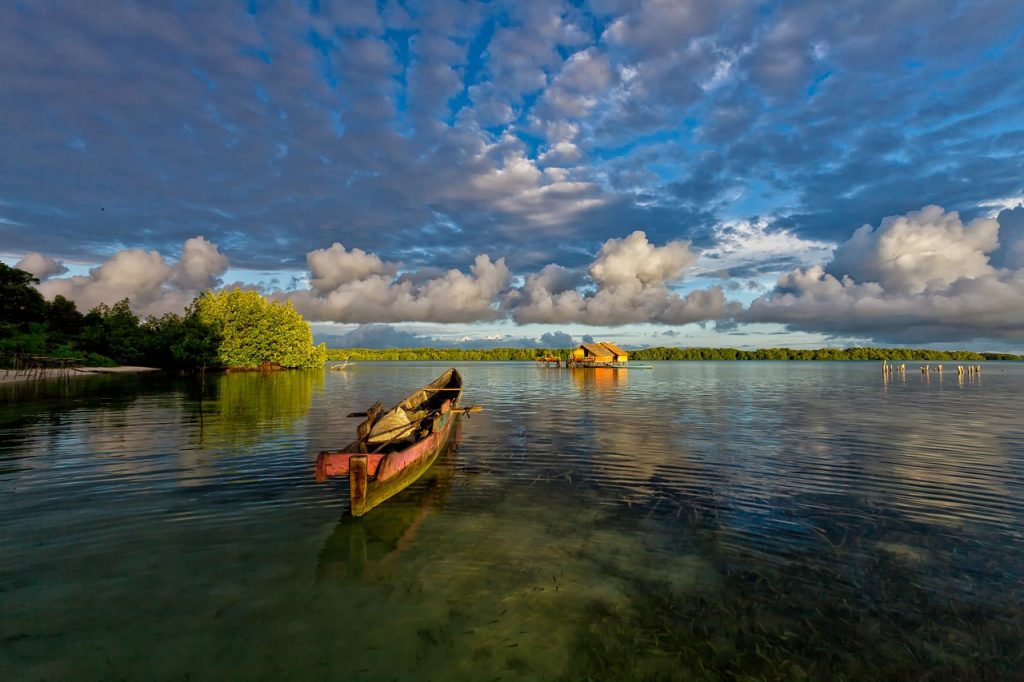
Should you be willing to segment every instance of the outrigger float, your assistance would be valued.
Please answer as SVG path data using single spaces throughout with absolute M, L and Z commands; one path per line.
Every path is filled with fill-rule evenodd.
M 356 430 L 357 439 L 341 450 L 319 452 L 316 465 L 316 480 L 321 483 L 332 477 L 348 475 L 351 514 L 359 517 L 407 487 L 425 473 L 443 449 L 453 432 L 453 424 L 459 415 L 482 411 L 480 406 L 458 408 L 463 388 L 462 377 L 456 369 L 449 369 L 439 378 L 413 393 L 387 412 L 383 412 L 379 401 L 365 412 L 353 413 L 348 417 L 366 417 Z

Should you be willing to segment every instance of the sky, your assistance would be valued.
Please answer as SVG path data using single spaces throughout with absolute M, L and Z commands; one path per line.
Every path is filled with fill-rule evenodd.
M 242 286 L 293 304 L 331 346 L 566 346 L 592 337 L 631 346 L 799 347 L 893 345 L 1024 352 L 1024 3 L 1013 0 L 669 1 L 250 0 L 238 2 L 25 0 L 0 3 L 0 260 L 34 273 L 45 296 L 64 295 L 84 310 L 128 297 L 139 316 L 181 312 L 203 289 Z

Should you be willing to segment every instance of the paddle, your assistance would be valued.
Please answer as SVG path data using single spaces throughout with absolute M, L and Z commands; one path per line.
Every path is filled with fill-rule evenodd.
M 451 412 L 465 414 L 483 412 L 483 406 L 474 406 L 464 408 L 456 408 L 451 410 Z M 346 415 L 347 418 L 351 418 L 366 417 L 368 413 L 366 412 L 354 412 Z M 426 416 L 430 416 L 437 413 L 437 409 Z M 414 421 L 409 423 L 415 423 Z

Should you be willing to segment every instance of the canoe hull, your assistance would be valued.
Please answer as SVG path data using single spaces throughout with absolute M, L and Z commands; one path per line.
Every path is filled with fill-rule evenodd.
M 358 484 L 352 485 L 352 474 L 350 470 L 350 507 L 353 516 L 360 516 L 402 491 L 421 477 L 431 466 L 448 443 L 453 432 L 452 424 L 458 417 L 449 413 L 446 417 L 446 423 L 443 428 L 403 451 L 390 454 L 381 461 L 374 479 L 368 480 L 362 499 L 358 499 L 353 493 L 358 490 Z
M 330 477 L 348 476 L 351 514 L 359 517 L 407 487 L 423 475 L 448 443 L 454 430 L 453 426 L 459 415 L 457 408 L 462 379 L 455 374 L 459 387 L 453 399 L 445 399 L 435 417 L 429 434 L 403 448 L 385 452 L 361 452 L 358 441 L 340 451 L 322 452 L 318 455 L 316 467 L 316 480 L 321 483 Z

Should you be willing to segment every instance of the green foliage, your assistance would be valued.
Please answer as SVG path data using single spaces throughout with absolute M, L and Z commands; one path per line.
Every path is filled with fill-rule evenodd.
M 779 360 L 894 361 L 943 361 L 1024 360 L 1024 356 L 1001 353 L 982 353 L 967 351 L 943 351 L 903 348 L 832 348 L 810 349 L 772 348 L 747 351 L 730 348 L 678 348 L 659 347 L 630 351 L 630 361 L 745 360 Z M 404 349 L 352 349 L 327 349 L 327 360 L 373 361 L 377 360 L 498 361 L 530 361 L 546 356 L 566 358 L 571 349 L 533 349 L 511 348 L 487 349 L 438 349 L 426 348 Z
M 85 325 L 84 316 L 79 312 L 75 303 L 58 294 L 53 301 L 47 304 L 46 319 L 47 333 L 54 345 L 58 345 L 76 337 L 81 333 Z
M 46 335 L 44 325 L 38 322 L 26 324 L 21 328 L 17 325 L 6 322 L 0 322 L 0 354 L 39 355 L 46 354 Z
M 148 361 L 162 367 L 203 369 L 219 366 L 218 351 L 221 341 L 220 335 L 216 328 L 201 321 L 194 302 L 183 317 L 169 312 L 160 318 L 150 317 L 141 325 L 148 335 Z
M 31 273 L 0 263 L 0 323 L 6 327 L 21 331 L 27 331 L 30 324 L 45 321 L 47 304 L 44 298 L 32 285 L 40 282 Z
M 78 347 L 86 352 L 102 355 L 112 359 L 119 363 L 135 365 L 145 363 L 150 344 L 146 330 L 141 327 L 137 316 L 131 311 L 128 299 L 123 299 L 112 306 L 101 303 L 84 317 L 82 331 L 79 337 Z
M 289 302 L 283 304 L 269 301 L 253 291 L 244 291 L 237 288 L 231 291 L 207 292 L 196 301 L 195 306 L 199 320 L 217 331 L 221 339 L 217 357 L 220 364 L 229 368 L 321 368 L 326 360 L 325 345 L 313 346 L 311 329 Z
M 45 322 L 47 305 L 41 294 L 32 285 L 39 281 L 28 272 L 0 263 L 0 353 L 5 355 L 18 354 L 43 354 L 46 348 Z

